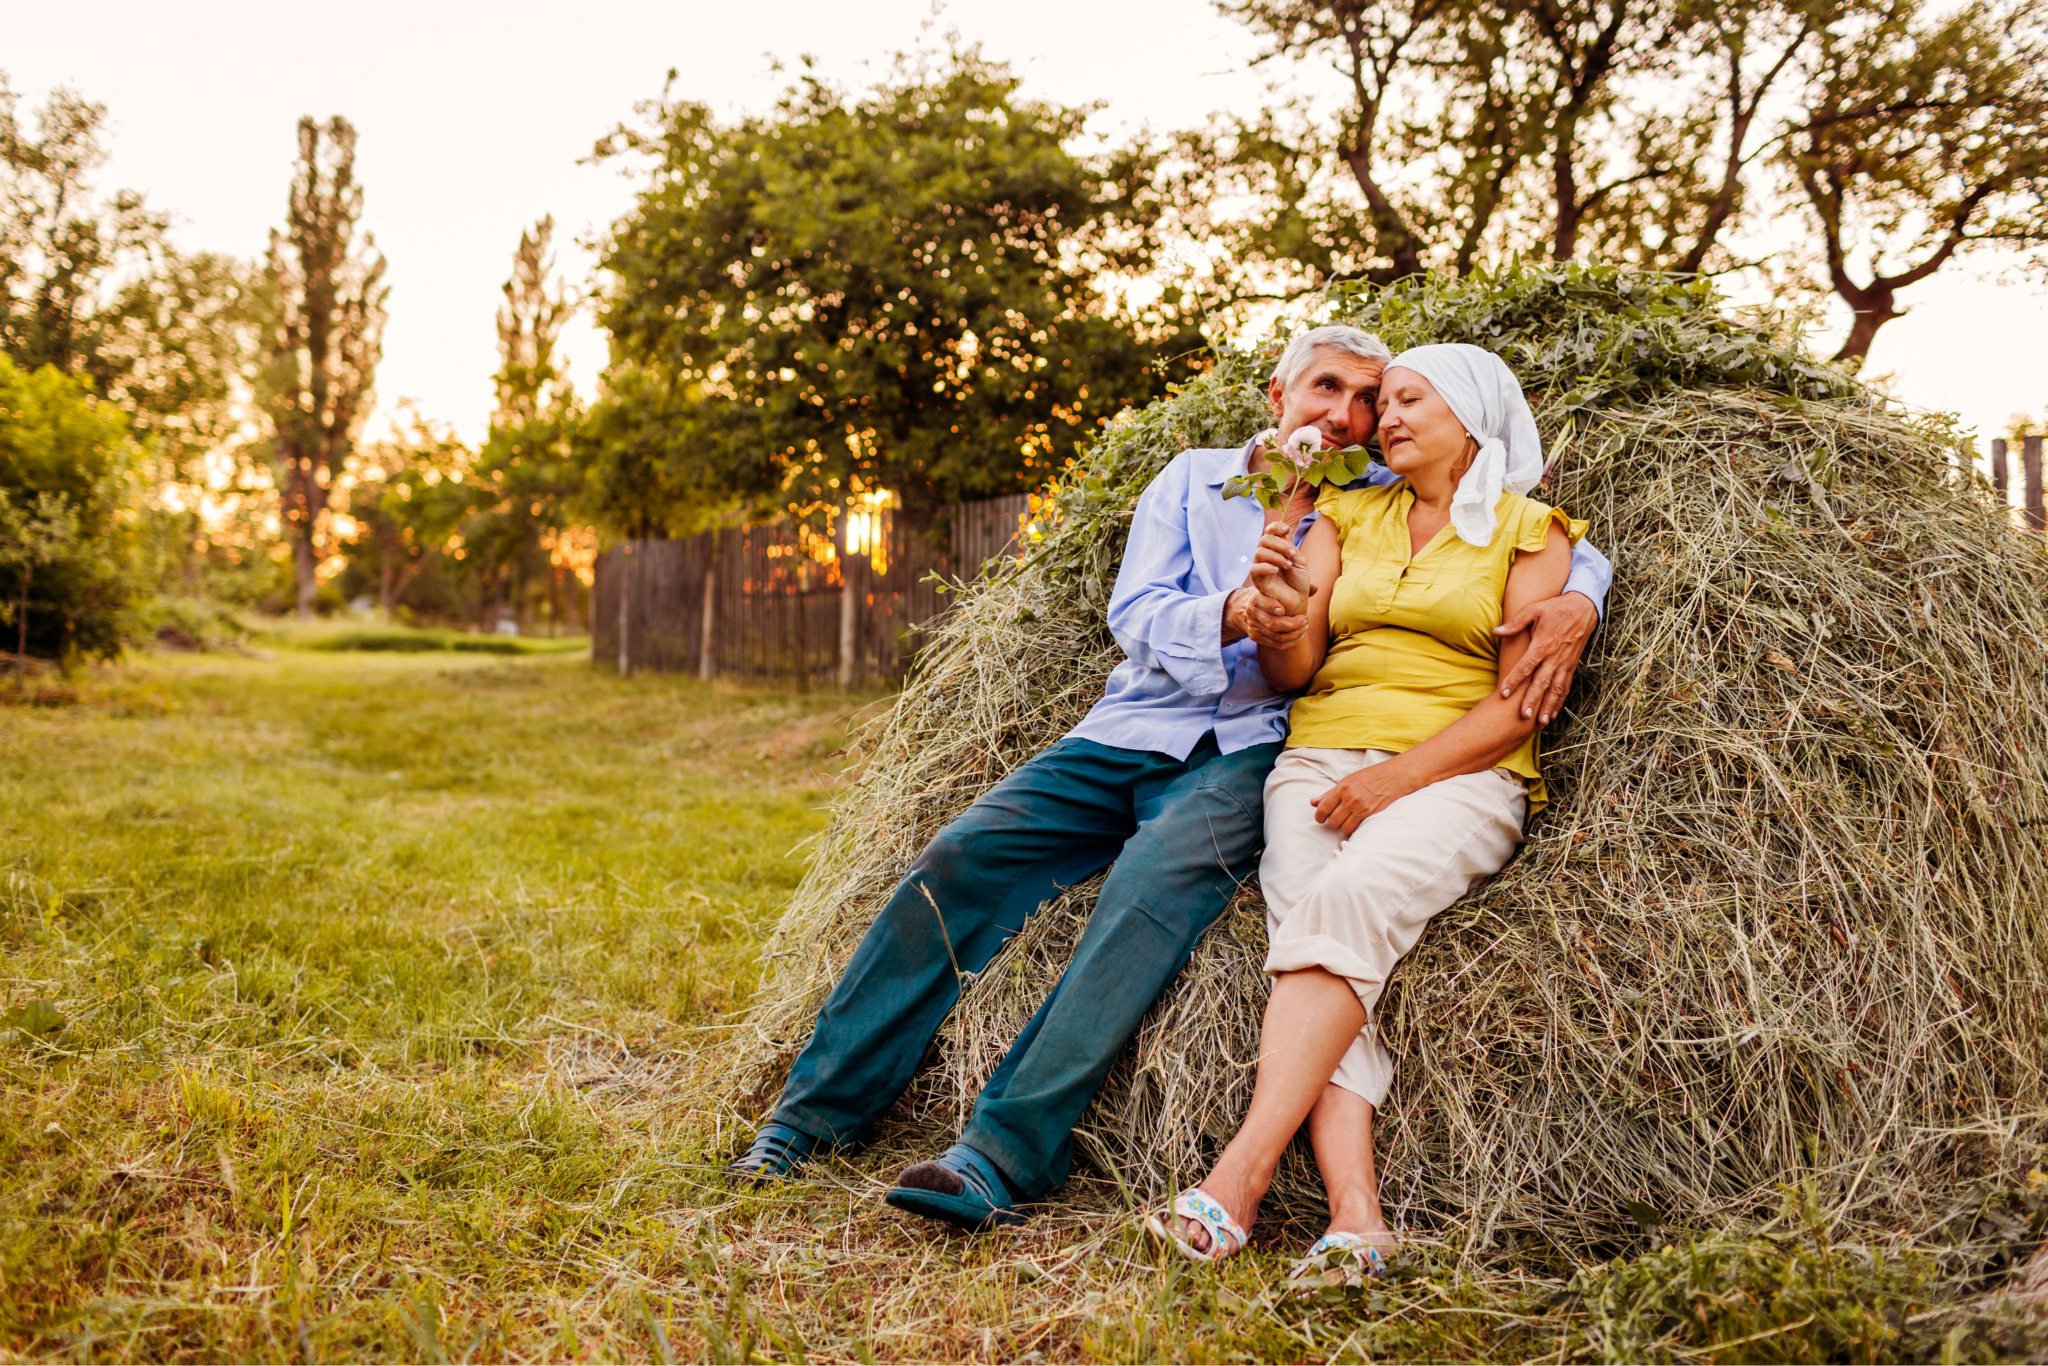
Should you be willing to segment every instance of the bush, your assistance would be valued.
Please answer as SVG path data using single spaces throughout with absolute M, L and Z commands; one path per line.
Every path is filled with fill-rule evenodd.
M 21 616 L 25 609 L 27 652 L 47 658 L 77 653 L 111 656 L 121 649 L 123 624 L 141 586 L 132 541 L 133 513 L 138 501 L 138 454 L 120 410 L 94 396 L 89 380 L 46 367 L 27 373 L 0 354 L 0 625 L 0 647 L 12 651 L 21 639 Z

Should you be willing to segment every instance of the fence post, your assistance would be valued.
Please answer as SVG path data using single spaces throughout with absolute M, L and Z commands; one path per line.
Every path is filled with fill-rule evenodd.
M 698 534 L 704 545 L 704 571 L 700 615 L 700 643 L 699 678 L 708 681 L 715 676 L 714 641 L 714 628 L 719 557 L 718 532 L 712 531 Z
M 618 671 L 621 678 L 629 676 L 631 670 L 629 644 L 631 563 L 630 558 L 632 544 L 631 540 L 623 540 L 619 548 Z
M 1992 481 L 2002 503 L 2009 503 L 2008 443 L 2005 438 L 1994 438 L 1991 443 L 1991 473 Z
M 849 691 L 853 685 L 857 648 L 857 602 L 854 584 L 854 557 L 851 550 L 850 524 L 853 504 L 849 503 L 839 509 L 835 520 L 834 537 L 841 588 L 839 609 L 837 686 L 842 691 Z
M 2023 469 L 2025 485 L 2026 522 L 2029 529 L 2038 532 L 2048 526 L 2048 517 L 2044 517 L 2043 494 L 2043 436 L 2031 435 L 2023 439 Z

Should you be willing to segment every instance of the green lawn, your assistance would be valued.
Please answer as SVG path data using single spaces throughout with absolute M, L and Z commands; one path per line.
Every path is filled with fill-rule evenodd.
M 901 1137 L 783 1193 L 734 1199 L 715 1176 L 745 1122 L 712 1099 L 734 1015 L 758 977 L 757 944 L 801 873 L 800 841 L 819 828 L 857 699 L 758 692 L 671 678 L 618 679 L 573 655 L 284 651 L 275 658 L 149 657 L 66 690 L 67 705 L 0 707 L 0 1059 L 0 1359 L 1391 1359 L 1862 1360 L 1906 1353 L 1991 1358 L 2030 1350 L 2008 1315 L 1957 1308 L 1927 1260 L 1830 1247 L 1809 1233 L 1696 1241 L 1613 1264 L 1477 1264 L 1427 1250 L 1374 1294 L 1309 1305 L 1288 1297 L 1281 1275 L 1304 1230 L 1263 1228 L 1261 1249 L 1218 1271 L 1175 1264 L 1139 1237 L 1114 1185 L 1081 1179 L 1029 1226 L 976 1241 L 910 1221 L 879 1204 L 880 1189 L 914 1147 Z

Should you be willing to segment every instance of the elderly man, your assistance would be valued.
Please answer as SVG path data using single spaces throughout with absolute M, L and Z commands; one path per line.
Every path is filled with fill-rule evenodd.
M 1047 898 L 1112 866 L 1068 969 L 984 1088 L 960 1139 L 937 1158 L 907 1167 L 886 1199 L 899 1208 L 975 1230 L 1022 1219 L 1017 1206 L 1043 1197 L 1067 1179 L 1073 1127 L 1144 1014 L 1257 863 L 1263 843 L 1263 786 L 1286 737 L 1289 697 L 1271 688 L 1257 666 L 1256 643 L 1289 644 L 1305 626 L 1248 586 L 1250 562 L 1267 523 L 1312 518 L 1306 490 L 1289 509 L 1269 513 L 1250 498 L 1224 499 L 1228 479 L 1264 467 L 1257 447 L 1185 451 L 1141 495 L 1107 620 L 1125 655 L 1099 702 L 1074 730 L 991 788 L 925 847 L 858 947 L 793 1068 L 772 1118 L 728 1170 L 736 1184 L 786 1179 L 823 1149 L 860 1143 L 905 1086 L 959 992 L 959 973 L 979 972 Z M 1314 425 L 1333 446 L 1360 445 L 1373 435 L 1378 381 L 1391 352 L 1376 338 L 1350 327 L 1321 327 L 1295 340 L 1274 369 L 1268 398 L 1283 433 Z M 1610 582 L 1607 561 L 1585 547 L 1565 592 L 1500 628 L 1534 632 L 1521 673 L 1534 673 L 1526 705 L 1548 720 L 1565 694 Z

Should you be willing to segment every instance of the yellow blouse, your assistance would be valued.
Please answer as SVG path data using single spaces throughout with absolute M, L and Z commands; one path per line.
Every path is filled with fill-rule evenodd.
M 1554 521 L 1576 545 L 1588 525 L 1542 503 L 1508 492 L 1499 500 L 1495 535 L 1486 547 L 1471 546 L 1447 525 L 1414 555 L 1407 520 L 1414 496 L 1405 481 L 1351 490 L 1324 489 L 1316 508 L 1337 530 L 1342 546 L 1341 570 L 1330 600 L 1331 645 L 1324 664 L 1293 708 L 1288 746 L 1402 751 L 1437 734 L 1484 698 L 1498 683 L 1499 639 L 1491 633 L 1502 622 L 1505 585 L 1517 552 L 1542 550 Z M 1538 762 L 1537 738 L 1533 735 L 1499 765 L 1528 779 L 1531 816 L 1548 801 Z

